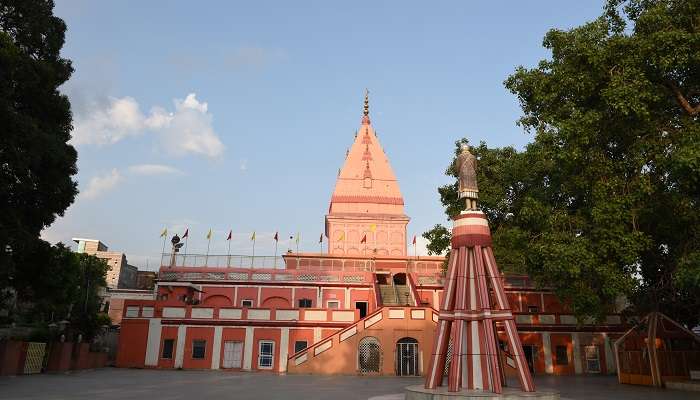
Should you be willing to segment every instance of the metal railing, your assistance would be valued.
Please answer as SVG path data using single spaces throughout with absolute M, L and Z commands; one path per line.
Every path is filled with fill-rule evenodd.
M 161 266 L 182 267 L 200 267 L 223 268 L 240 268 L 263 269 L 285 269 L 284 259 L 280 256 L 257 256 L 235 255 L 213 255 L 191 254 L 175 254 L 163 253 L 161 259 Z

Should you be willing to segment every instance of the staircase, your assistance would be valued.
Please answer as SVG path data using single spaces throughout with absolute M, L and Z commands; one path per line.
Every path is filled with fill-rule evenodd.
M 381 299 L 382 305 L 387 306 L 395 306 L 412 305 L 412 300 L 410 294 L 410 288 L 406 285 L 378 285 Z

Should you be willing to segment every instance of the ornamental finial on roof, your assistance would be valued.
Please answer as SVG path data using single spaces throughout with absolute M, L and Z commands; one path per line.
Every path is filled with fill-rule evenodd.
M 368 124 L 370 123 L 369 116 L 369 101 L 368 97 L 369 93 L 368 89 L 365 89 L 364 109 L 363 114 L 362 123 L 364 124 Z

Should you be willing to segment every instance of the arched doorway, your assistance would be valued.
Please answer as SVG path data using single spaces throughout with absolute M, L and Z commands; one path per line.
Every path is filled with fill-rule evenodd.
M 369 336 L 360 340 L 358 347 L 358 364 L 360 373 L 379 373 L 381 370 L 381 348 L 380 343 L 377 338 Z
M 406 278 L 406 274 L 404 273 L 398 273 L 393 275 L 393 281 L 394 285 L 406 285 L 407 283 Z
M 404 337 L 397 342 L 396 347 L 396 376 L 419 376 L 418 355 L 418 342 L 416 339 L 408 337 Z

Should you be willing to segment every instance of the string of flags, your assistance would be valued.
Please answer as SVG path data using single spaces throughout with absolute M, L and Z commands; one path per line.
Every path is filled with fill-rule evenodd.
M 298 251 L 301 236 L 298 231 L 295 236 L 290 236 L 290 240 L 294 239 Z M 167 227 L 160 232 L 159 237 L 163 238 L 164 242 L 163 249 L 165 248 L 165 240 L 167 239 L 168 231 Z M 225 239 L 228 243 L 229 253 L 232 239 L 233 239 L 233 233 L 230 229 Z M 277 249 L 277 244 L 279 241 L 279 231 L 276 231 L 272 239 L 275 241 L 275 254 Z M 213 236 L 213 231 L 210 227 L 206 235 L 206 238 L 210 243 Z M 366 245 L 368 240 L 367 233 L 364 233 L 359 243 Z M 180 239 L 189 239 L 189 228 L 186 228 Z M 250 241 L 252 241 L 254 247 L 256 240 L 256 231 L 253 231 L 250 237 Z M 345 232 L 342 230 L 337 240 L 342 241 L 346 240 Z M 377 224 L 370 224 L 369 229 L 372 233 L 376 232 Z M 412 244 L 415 250 L 417 243 L 417 235 L 413 235 Z M 323 232 L 319 237 L 318 243 L 321 244 L 325 241 Z

